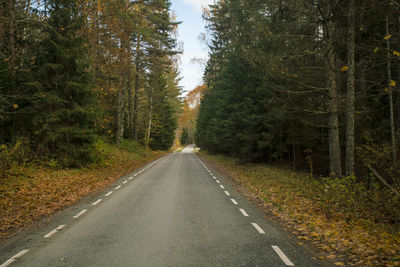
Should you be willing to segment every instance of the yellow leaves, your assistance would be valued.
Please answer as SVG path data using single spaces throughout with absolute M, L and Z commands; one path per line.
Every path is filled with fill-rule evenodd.
M 349 68 L 348 66 L 344 66 L 340 69 L 342 72 L 346 72 Z
M 392 80 L 390 82 L 390 86 L 392 87 L 396 87 L 396 81 Z
M 18 104 L 13 104 L 13 108 L 16 109 L 19 107 Z
M 360 31 L 364 31 L 365 29 L 362 27 L 360 27 Z
M 315 238 L 319 238 L 320 236 L 318 233 L 314 232 L 313 231 L 310 235 L 310 236 Z
M 379 47 L 377 47 L 374 49 L 374 53 L 376 53 L 379 49 Z
M 394 51 L 393 54 L 394 55 L 399 57 L 400 55 L 400 53 L 398 51 Z
M 64 28 L 60 28 L 61 32 L 62 31 L 66 30 Z
M 291 75 L 296 78 L 298 78 L 300 76 L 296 74 Z
M 344 263 L 342 262 L 338 262 L 334 263 L 336 266 L 344 266 Z
M 389 92 L 389 88 L 386 87 L 384 90 L 386 94 L 387 93 Z
M 387 34 L 384 38 L 384 40 L 389 40 L 392 36 L 390 33 L 388 36 Z

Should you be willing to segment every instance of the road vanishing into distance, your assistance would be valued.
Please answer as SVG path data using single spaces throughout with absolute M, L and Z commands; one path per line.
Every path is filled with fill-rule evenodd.
M 266 220 L 260 211 L 231 187 L 227 180 L 193 154 L 193 146 L 189 146 L 179 153 L 172 153 L 119 180 L 103 192 L 86 198 L 79 203 L 51 217 L 46 223 L 42 223 L 29 233 L 24 233 L 23 237 L 13 238 L 0 246 L 0 266 L 182 266 L 326 266 L 312 259 L 313 253 L 307 249 L 297 245 L 297 241 Z

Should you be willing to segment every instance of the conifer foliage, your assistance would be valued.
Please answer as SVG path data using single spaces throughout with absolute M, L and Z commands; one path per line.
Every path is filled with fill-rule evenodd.
M 310 169 L 319 173 L 336 177 L 355 174 L 367 177 L 368 169 L 375 168 L 393 183 L 400 184 L 397 158 L 398 150 L 400 95 L 398 85 L 400 76 L 399 29 L 399 15 L 400 5 L 398 1 L 336 1 L 226 0 L 215 2 L 203 16 L 208 24 L 210 56 L 204 75 L 206 90 L 202 100 L 196 128 L 196 142 L 198 146 L 211 152 L 233 155 L 246 161 L 277 163 L 289 165 L 295 168 Z
M 65 167 L 79 167 L 93 160 L 97 156 L 93 145 L 99 138 L 119 143 L 124 139 L 130 139 L 147 147 L 168 150 L 172 144 L 180 101 L 178 97 L 180 93 L 178 73 L 176 63 L 179 52 L 176 48 L 176 29 L 179 24 L 172 15 L 170 0 L 113 0 L 109 1 L 93 0 L 31 0 L 0 1 L 0 161 L 13 161 L 52 160 Z

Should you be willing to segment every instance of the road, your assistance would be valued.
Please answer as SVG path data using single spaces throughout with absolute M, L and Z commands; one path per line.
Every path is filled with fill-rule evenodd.
M 228 181 L 215 171 L 203 163 L 192 153 L 193 147 L 189 146 L 179 153 L 172 153 L 127 176 L 123 177 L 108 189 L 54 216 L 51 221 L 40 227 L 34 232 L 12 243 L 4 244 L 0 251 L 0 267 L 9 266 L 317 266 L 322 263 L 312 260 L 312 254 L 309 250 L 299 246 L 293 238 L 289 237 L 281 230 L 264 219 L 262 214 L 229 185 Z

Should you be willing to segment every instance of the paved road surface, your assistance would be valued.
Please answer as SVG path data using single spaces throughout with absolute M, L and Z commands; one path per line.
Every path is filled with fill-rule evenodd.
M 147 166 L 140 172 L 135 172 L 121 179 L 109 189 L 74 206 L 56 215 L 52 220 L 25 237 L 2 245 L 0 249 L 0 264 L 14 266 L 316 266 L 321 263 L 312 260 L 309 251 L 296 245 L 296 241 L 288 237 L 265 220 L 259 211 L 232 189 L 224 178 L 205 165 L 192 153 L 193 146 L 185 148 L 181 153 L 173 153 Z

